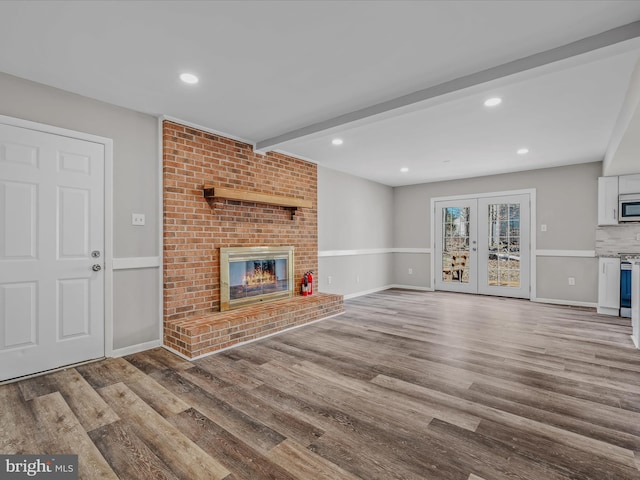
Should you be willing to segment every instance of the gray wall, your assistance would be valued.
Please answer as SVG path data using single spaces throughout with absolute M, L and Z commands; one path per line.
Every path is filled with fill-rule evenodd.
M 318 286 L 321 291 L 349 295 L 381 288 L 392 283 L 393 275 L 392 254 L 390 250 L 393 246 L 393 188 L 322 167 L 318 167 L 318 242 L 320 254 L 319 261 Z M 325 251 L 348 250 L 349 255 L 322 256 Z M 390 253 L 366 253 L 371 249 L 387 249 Z M 332 277 L 332 283 L 328 284 L 328 277 Z M 354 250 L 363 251 L 356 255 Z
M 597 179 L 602 173 L 602 162 L 578 165 L 392 188 L 320 167 L 318 180 L 319 224 L 319 287 L 321 291 L 344 294 L 349 296 L 394 285 L 431 289 L 430 253 L 402 251 L 402 249 L 430 249 L 430 202 L 431 198 L 526 189 L 536 189 L 537 224 L 535 233 L 538 250 L 563 250 L 594 251 L 597 219 Z M 597 303 L 597 258 L 541 255 L 533 258 L 537 271 L 537 297 L 562 302 Z M 395 253 L 322 256 L 323 252 L 339 250 L 362 250 L 384 248 Z M 576 286 L 568 286 L 569 276 L 576 278 Z M 546 233 L 540 230 L 542 223 L 548 227 Z M 330 275 L 333 279 L 330 286 L 326 280 Z
M 408 248 L 430 248 L 430 198 L 535 188 L 537 197 L 537 222 L 536 235 L 537 249 L 552 250 L 594 250 L 597 219 L 597 178 L 601 175 L 602 162 L 595 162 L 586 164 L 459 180 L 400 187 L 394 189 L 394 246 Z M 592 258 L 554 257 L 537 257 L 537 297 L 542 298 L 589 303 L 597 301 L 597 261 Z M 424 281 L 425 275 L 422 269 L 427 269 L 429 278 L 431 278 L 429 255 L 423 255 L 423 262 L 414 257 L 418 272 L 414 266 L 413 285 L 429 288 L 429 283 Z M 570 275 L 576 277 L 576 286 L 568 286 L 567 279 Z M 405 275 L 398 283 L 407 284 L 411 279 Z M 539 228 L 543 224 L 547 225 L 547 232 L 541 232 Z
M 334 250 L 388 248 L 393 247 L 393 188 L 319 166 L 318 171 L 318 236 L 319 251 Z
M 137 269 L 121 270 L 114 272 L 114 298 L 117 328 L 114 334 L 114 350 L 159 339 L 159 324 L 161 320 L 159 310 L 160 292 L 158 278 L 160 270 L 156 268 L 147 268 L 145 269 Z
M 159 257 L 158 166 L 158 144 L 157 121 L 154 117 L 114 106 L 60 90 L 0 73 L 0 114 L 109 138 L 113 139 L 113 167 L 114 183 L 113 202 L 114 228 L 114 258 L 131 257 Z M 120 348 L 158 339 L 160 315 L 157 289 L 160 271 L 156 268 L 142 274 L 137 270 L 122 270 L 114 273 L 114 346 Z M 142 227 L 131 227 L 131 212 L 146 214 L 146 225 Z M 132 296 L 129 291 L 135 291 L 136 295 Z
M 382 289 L 391 285 L 393 277 L 393 253 L 384 254 L 366 254 L 339 256 L 319 257 L 319 282 L 318 287 L 321 292 L 343 294 L 347 298 Z M 327 279 L 330 275 L 333 282 L 329 285 Z
M 393 283 L 399 286 L 404 286 L 426 288 L 431 288 L 430 254 L 426 253 L 411 253 L 397 252 L 393 254 L 393 262 L 394 270 Z

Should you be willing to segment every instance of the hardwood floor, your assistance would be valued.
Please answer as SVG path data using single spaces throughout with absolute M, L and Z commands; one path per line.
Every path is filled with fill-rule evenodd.
M 591 310 L 536 304 L 527 301 L 447 293 L 427 293 L 391 290 L 346 301 L 346 314 L 189 363 L 160 348 L 122 358 L 106 360 L 0 387 L 0 453 L 78 453 L 81 479 L 421 479 L 485 480 L 502 479 L 640 479 L 640 352 L 631 346 L 630 320 L 596 315 Z

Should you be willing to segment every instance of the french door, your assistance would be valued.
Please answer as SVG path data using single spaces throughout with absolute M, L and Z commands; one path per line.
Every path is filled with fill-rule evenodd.
M 435 202 L 435 289 L 469 293 L 525 298 L 530 298 L 530 198 L 528 194 L 477 197 Z
M 437 290 L 445 290 L 468 293 L 478 293 L 477 279 L 477 199 L 465 199 L 456 201 L 436 202 L 436 259 L 435 264 L 436 280 L 435 285 Z

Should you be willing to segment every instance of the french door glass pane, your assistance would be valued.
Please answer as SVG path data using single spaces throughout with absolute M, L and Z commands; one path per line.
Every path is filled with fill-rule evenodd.
M 469 269 L 467 264 L 469 257 L 469 237 L 470 207 L 448 207 L 442 209 L 442 236 L 443 234 L 442 243 L 443 247 L 442 252 L 442 264 L 443 268 L 442 277 L 443 282 L 448 282 L 469 283 Z
M 520 261 L 520 204 L 504 203 L 500 204 L 488 204 L 488 230 L 489 234 L 488 243 L 488 282 L 490 286 L 498 286 L 519 288 L 521 268 Z

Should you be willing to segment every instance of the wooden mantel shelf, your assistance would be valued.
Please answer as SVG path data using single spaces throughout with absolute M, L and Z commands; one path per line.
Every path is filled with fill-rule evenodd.
M 290 209 L 305 208 L 312 208 L 312 201 L 291 197 L 282 196 L 245 191 L 232 188 L 221 187 L 210 185 L 204 185 L 203 188 L 205 198 L 222 198 L 257 203 L 279 206 Z

